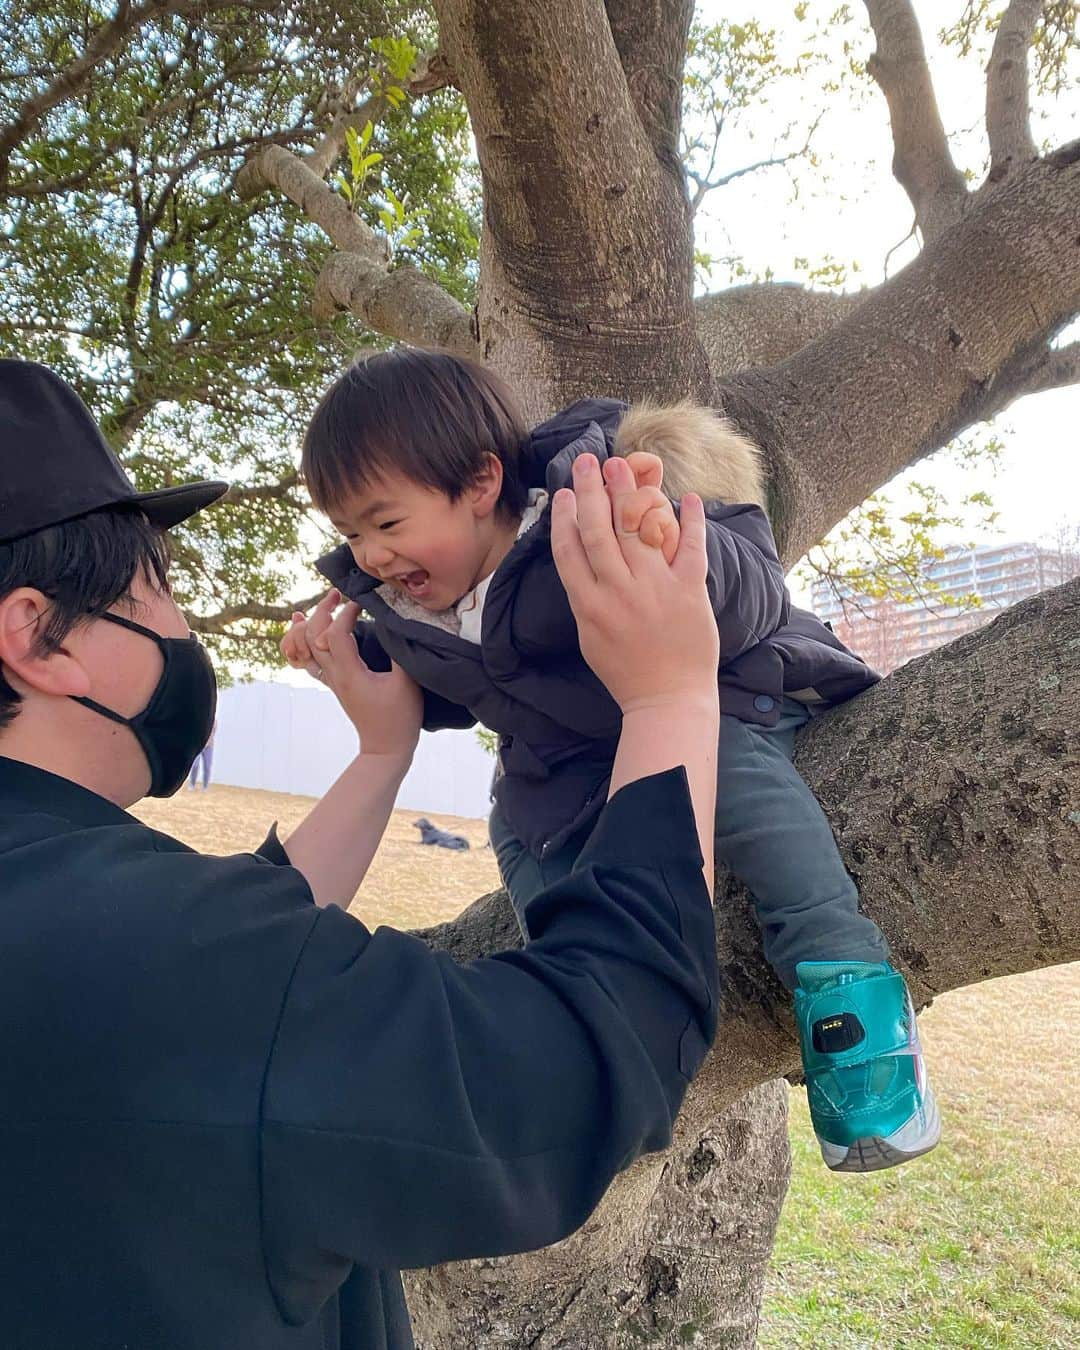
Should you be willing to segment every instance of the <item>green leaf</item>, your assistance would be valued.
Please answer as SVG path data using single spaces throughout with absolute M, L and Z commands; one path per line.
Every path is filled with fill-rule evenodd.
M 403 223 L 405 219 L 405 210 L 404 203 L 398 197 L 390 186 L 386 185 L 383 190 L 389 199 L 395 215 L 398 226 Z
M 361 170 L 362 150 L 357 132 L 354 127 L 347 127 L 346 132 L 346 146 L 349 157 L 352 176 L 354 181 L 358 180 L 361 176 Z

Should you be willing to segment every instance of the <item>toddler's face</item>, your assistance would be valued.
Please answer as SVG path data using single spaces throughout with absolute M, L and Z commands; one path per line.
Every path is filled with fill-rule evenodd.
M 409 595 L 424 608 L 436 612 L 449 609 L 492 569 L 487 566 L 496 527 L 491 509 L 478 511 L 476 494 L 467 490 L 454 502 L 444 493 L 391 471 L 343 500 L 330 513 L 331 523 L 345 536 L 359 568 Z

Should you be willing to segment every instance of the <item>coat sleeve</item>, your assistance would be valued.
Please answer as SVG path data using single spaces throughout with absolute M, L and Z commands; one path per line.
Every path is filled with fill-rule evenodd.
M 453 728 L 467 729 L 475 725 L 477 719 L 468 709 L 427 689 L 423 689 L 424 703 L 423 729 L 430 731 Z M 354 629 L 354 637 L 362 659 L 373 671 L 386 672 L 391 668 L 391 660 L 376 635 L 375 624 L 368 620 L 361 620 Z
M 573 874 L 532 901 L 528 922 L 535 938 L 523 949 L 459 965 L 414 937 L 386 929 L 372 932 L 333 907 L 321 913 L 289 988 L 267 1076 L 262 1133 L 264 1239 L 274 1290 L 311 1289 L 332 1259 L 380 1267 L 410 1267 L 537 1248 L 564 1237 L 584 1222 L 616 1173 L 641 1153 L 666 1147 L 687 1084 L 714 1036 L 717 983 L 713 920 L 682 769 L 628 785 L 609 803 Z
M 721 664 L 725 664 L 768 637 L 786 622 L 790 604 L 783 572 L 767 516 L 759 506 L 750 504 L 720 507 L 711 513 L 706 524 L 708 570 L 707 585 L 719 628 Z

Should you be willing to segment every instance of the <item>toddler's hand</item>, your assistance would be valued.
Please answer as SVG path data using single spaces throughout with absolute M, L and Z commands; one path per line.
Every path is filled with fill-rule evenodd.
M 635 486 L 644 487 L 661 488 L 663 483 L 664 464 L 657 455 L 643 451 L 634 451 L 624 457 L 633 474 Z
M 315 634 L 310 630 L 313 622 L 320 630 L 329 624 L 329 619 L 341 598 L 340 593 L 335 590 L 330 591 L 320 602 L 309 618 L 299 611 L 293 613 L 290 626 L 280 643 L 280 649 L 290 667 L 300 670 L 306 670 L 317 679 L 320 668 L 312 649 Z
M 651 466 L 641 466 L 644 476 L 653 476 L 656 482 L 646 484 L 635 472 L 636 488 L 631 492 L 620 492 L 620 505 L 622 525 L 627 532 L 637 532 L 641 541 L 651 547 L 660 549 L 666 562 L 671 565 L 678 550 L 680 529 L 672 504 L 659 488 L 659 481 L 662 477 L 662 463 L 657 457 L 643 452 L 636 452 L 625 459 L 628 465 L 634 460 L 655 462 L 655 475 Z M 609 499 L 615 504 L 616 490 L 611 481 L 611 460 L 605 462 L 604 473 Z

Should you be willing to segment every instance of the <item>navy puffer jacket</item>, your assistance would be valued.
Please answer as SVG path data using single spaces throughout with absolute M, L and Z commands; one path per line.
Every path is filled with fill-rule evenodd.
M 591 824 L 604 801 L 620 728 L 620 709 L 580 656 L 575 622 L 552 558 L 548 512 L 519 539 L 493 575 L 485 601 L 479 646 L 425 620 L 403 616 L 389 602 L 393 592 L 357 566 L 346 544 L 318 561 L 321 574 L 372 617 L 358 625 L 356 636 L 363 658 L 373 669 L 386 670 L 393 659 L 426 690 L 425 728 L 468 727 L 479 721 L 499 734 L 502 770 L 495 792 L 510 826 L 537 858 Z M 706 501 L 709 590 L 718 624 L 722 659 L 718 674 L 722 712 L 763 725 L 775 725 L 785 693 L 799 693 L 824 707 L 847 700 L 880 678 L 844 647 L 814 615 L 791 606 L 768 518 L 759 505 Z M 626 405 L 610 400 L 583 400 L 535 429 L 522 455 L 526 485 L 554 491 L 571 484 L 571 463 L 584 452 L 606 460 Z

